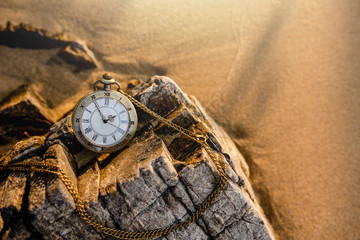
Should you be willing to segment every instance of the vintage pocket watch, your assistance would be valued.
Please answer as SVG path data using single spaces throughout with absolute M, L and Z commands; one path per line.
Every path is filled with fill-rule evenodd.
M 105 73 L 102 78 L 94 83 L 94 91 L 86 95 L 79 101 L 74 109 L 72 120 L 73 127 L 76 137 L 83 146 L 92 151 L 102 153 L 107 153 L 117 151 L 126 145 L 133 137 L 136 131 L 138 121 L 135 107 L 127 97 L 120 92 L 120 84 L 113 79 L 111 75 Z M 111 90 L 111 85 L 114 84 L 118 86 L 117 91 Z M 103 89 L 98 90 L 96 85 L 103 84 Z

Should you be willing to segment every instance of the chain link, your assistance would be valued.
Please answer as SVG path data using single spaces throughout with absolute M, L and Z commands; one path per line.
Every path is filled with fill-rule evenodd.
M 84 221 L 99 231 L 110 236 L 120 239 L 148 239 L 163 236 L 187 226 L 197 220 L 210 206 L 220 194 L 224 187 L 227 181 L 227 177 L 219 161 L 206 141 L 206 133 L 202 131 L 196 133 L 191 131 L 171 122 L 148 108 L 140 102 L 128 94 L 120 90 L 120 92 L 128 98 L 135 105 L 152 116 L 158 119 L 165 124 L 178 131 L 184 135 L 200 144 L 208 154 L 214 163 L 220 175 L 220 179 L 216 187 L 204 201 L 188 219 L 180 223 L 167 227 L 154 230 L 139 232 L 131 232 L 110 228 L 103 225 L 86 212 L 85 205 L 78 192 L 65 172 L 59 167 L 57 165 L 43 162 L 29 163 L 22 163 L 8 164 L 0 163 L 0 171 L 17 171 L 30 173 L 35 172 L 47 174 L 52 174 L 58 177 L 63 182 L 74 201 L 76 207 L 76 211 Z

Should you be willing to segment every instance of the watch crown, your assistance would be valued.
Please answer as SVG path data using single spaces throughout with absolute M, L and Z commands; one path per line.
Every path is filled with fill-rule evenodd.
M 118 87 L 118 92 L 120 89 L 120 84 L 114 80 L 112 76 L 108 73 L 104 73 L 106 74 L 103 74 L 102 79 L 99 80 L 95 82 L 94 86 L 94 90 L 98 90 L 96 89 L 96 85 L 99 83 L 102 83 L 104 86 L 103 90 L 109 91 L 111 90 L 111 86 L 112 84 L 116 84 Z
M 103 79 L 110 80 L 113 78 L 109 73 L 105 73 L 103 76 Z

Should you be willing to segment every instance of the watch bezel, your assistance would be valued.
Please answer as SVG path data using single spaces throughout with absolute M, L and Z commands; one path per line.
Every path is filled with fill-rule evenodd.
M 79 142 L 86 148 L 94 152 L 101 153 L 109 153 L 117 151 L 126 146 L 129 142 L 134 136 L 136 132 L 138 121 L 136 110 L 134 106 L 126 96 L 119 92 L 111 90 L 97 90 L 89 93 L 80 99 L 74 109 L 72 117 L 72 122 L 74 133 Z M 127 111 L 129 118 L 129 123 L 128 128 L 120 142 L 107 146 L 97 145 L 87 139 L 81 127 L 81 119 L 87 105 L 91 102 L 99 98 L 109 98 L 114 99 L 118 101 L 124 105 Z

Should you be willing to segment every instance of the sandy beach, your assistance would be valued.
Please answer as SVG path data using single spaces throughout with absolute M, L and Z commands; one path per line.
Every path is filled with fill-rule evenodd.
M 99 64 L 98 69 L 75 72 L 66 65 L 51 65 L 48 60 L 56 55 L 56 49 L 36 49 L 14 48 L 0 45 L 0 99 L 25 83 L 40 93 L 58 117 L 62 116 L 68 107 L 91 89 L 91 84 L 105 72 L 110 72 L 122 83 L 132 79 L 144 80 L 153 75 L 165 75 L 171 78 L 187 93 L 196 97 L 210 115 L 228 132 L 249 164 L 251 182 L 266 215 L 280 239 L 360 239 L 360 233 L 360 109 L 360 5 L 360 1 L 284 1 L 267 0 L 183 1 L 121 1 L 77 0 L 55 1 L 33 0 L 0 1 L 0 25 L 5 26 L 8 20 L 15 24 L 24 23 L 55 33 L 63 33 L 72 39 L 81 39 L 92 50 Z

